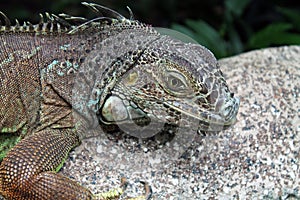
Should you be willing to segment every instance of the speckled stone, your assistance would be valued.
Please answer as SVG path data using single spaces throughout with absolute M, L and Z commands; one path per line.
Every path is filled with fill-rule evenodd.
M 153 199 L 178 199 L 182 200 L 189 199 L 300 199 L 300 111 L 300 46 L 292 46 L 259 50 L 220 60 L 221 67 L 231 89 L 241 100 L 237 123 L 232 127 L 217 134 L 204 136 L 194 133 L 189 148 L 185 146 L 186 150 L 182 157 L 175 160 L 172 151 L 164 151 L 158 154 L 145 154 L 149 149 L 142 147 L 144 152 L 136 153 L 124 150 L 121 145 L 115 145 L 103 135 L 85 140 L 72 152 L 61 173 L 77 180 L 83 185 L 89 188 L 96 193 L 105 191 L 119 186 L 121 177 L 127 177 L 130 184 L 127 194 L 134 196 L 143 192 L 143 188 L 139 181 L 146 181 L 151 185 L 153 192 Z M 180 147 L 174 145 L 170 145 L 174 151 Z M 166 162 L 169 157 L 172 162 Z
M 134 159 L 134 164 L 148 163 L 137 167 L 132 165 L 126 166 L 128 154 L 121 149 L 101 146 L 95 137 L 84 141 L 82 146 L 78 148 L 73 152 L 62 173 L 74 178 L 95 192 L 105 191 L 111 188 L 118 187 L 121 177 L 126 176 L 133 187 L 131 196 L 143 192 L 143 188 L 138 184 L 139 180 L 147 181 L 151 186 L 153 191 L 153 199 L 286 199 L 295 199 L 300 198 L 300 168 L 299 164 L 300 154 L 300 96 L 300 46 L 292 46 L 259 50 L 220 60 L 221 67 L 231 89 L 241 100 L 237 123 L 232 127 L 215 135 L 208 135 L 201 137 L 197 134 L 184 156 L 177 161 L 170 163 L 166 166 L 149 164 L 143 156 L 137 155 Z M 104 150 L 106 152 L 107 162 L 101 156 Z M 120 159 L 116 162 L 112 161 L 116 157 Z

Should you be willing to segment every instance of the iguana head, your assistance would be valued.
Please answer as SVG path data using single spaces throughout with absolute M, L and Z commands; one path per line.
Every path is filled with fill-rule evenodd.
M 93 81 L 91 94 L 86 97 L 76 97 L 85 92 L 76 92 L 75 101 L 88 98 L 87 106 L 89 111 L 96 113 L 96 118 L 90 120 L 108 124 L 137 124 L 141 127 L 153 122 L 166 123 L 181 126 L 189 126 L 191 121 L 196 121 L 197 130 L 217 131 L 227 127 L 235 122 L 240 100 L 231 93 L 215 58 L 209 50 L 198 44 L 186 43 L 166 35 L 161 35 L 151 27 L 134 20 L 129 20 L 115 12 L 94 4 L 88 4 L 95 10 L 104 10 L 117 18 L 110 21 L 95 38 L 102 38 L 99 42 L 95 41 L 94 49 L 89 54 L 81 69 L 86 75 L 96 74 L 96 80 Z M 88 27 L 98 27 L 92 24 L 95 20 L 90 24 L 83 24 Z M 87 78 L 83 78 L 81 82 L 85 82 Z M 81 29 L 75 28 L 75 32 Z M 80 90 L 85 90 L 82 86 Z
M 198 130 L 213 131 L 219 130 L 229 126 L 235 122 L 237 113 L 239 106 L 239 99 L 235 97 L 229 90 L 225 80 L 219 68 L 218 63 L 212 53 L 201 45 L 186 43 L 179 41 L 168 36 L 162 36 L 160 35 L 138 51 L 127 54 L 118 58 L 120 63 L 126 63 L 126 59 L 132 60 L 132 62 L 127 61 L 131 67 L 123 75 L 118 78 L 107 96 L 100 109 L 99 115 L 102 122 L 107 123 L 135 123 L 142 126 L 149 123 L 149 121 L 156 121 L 184 126 L 188 126 L 191 119 L 198 121 Z

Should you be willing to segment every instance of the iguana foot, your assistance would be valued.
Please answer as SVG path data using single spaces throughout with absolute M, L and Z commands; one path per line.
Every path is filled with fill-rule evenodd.
M 97 200 L 109 200 L 118 199 L 124 192 L 125 191 L 121 188 L 117 188 L 113 189 L 107 192 L 98 194 L 94 196 L 94 199 Z
M 108 200 L 119 199 L 126 189 L 126 188 L 128 184 L 127 179 L 123 177 L 121 180 L 121 187 L 113 189 L 107 192 L 95 195 L 95 199 L 104 200 Z M 137 197 L 125 197 L 121 199 L 132 200 L 148 200 L 150 199 L 152 194 L 151 187 L 145 182 L 141 182 L 144 186 L 145 190 L 145 194 Z

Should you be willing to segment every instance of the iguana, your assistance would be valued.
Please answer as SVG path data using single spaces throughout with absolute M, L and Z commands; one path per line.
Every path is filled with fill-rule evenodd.
M 81 140 L 89 136 L 92 129 L 100 125 L 137 124 L 143 126 L 151 121 L 188 127 L 188 119 L 197 120 L 197 130 L 211 131 L 232 125 L 235 121 L 240 101 L 230 92 L 216 60 L 212 53 L 201 45 L 183 42 L 166 35 L 161 35 L 154 28 L 133 19 L 131 10 L 129 20 L 111 9 L 92 3 L 82 3 L 97 13 L 97 17 L 91 20 L 65 15 L 58 16 L 46 13 L 46 18 L 41 14 L 41 21 L 35 25 L 28 23 L 12 25 L 6 16 L 0 12 L 3 23 L 0 28 L 0 151 L 0 194 L 7 199 L 103 199 L 102 195 L 95 195 L 72 180 L 57 173 L 67 157 L 70 150 L 80 144 Z

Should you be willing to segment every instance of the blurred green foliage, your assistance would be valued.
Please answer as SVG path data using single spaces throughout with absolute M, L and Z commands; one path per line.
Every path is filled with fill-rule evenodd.
M 300 44 L 300 1 L 290 0 L 213 0 L 207 1 L 185 0 L 123 0 L 86 0 L 86 1 L 100 4 L 116 10 L 126 16 L 128 16 L 127 5 L 134 12 L 135 18 L 145 23 L 160 27 L 168 27 L 188 35 L 198 42 L 211 50 L 218 58 L 230 56 L 254 49 L 283 45 Z M 50 1 L 30 0 L 0 0 L 0 10 L 5 12 L 12 19 L 17 18 L 21 21 L 27 21 L 38 22 L 39 18 L 38 13 L 48 12 L 55 13 L 59 13 L 63 12 L 77 16 L 83 16 L 89 18 L 94 17 L 93 13 L 80 4 L 81 0 L 54 0 Z
M 186 19 L 184 26 L 176 23 L 172 24 L 172 28 L 188 35 L 211 50 L 219 58 L 237 54 L 248 50 L 280 45 L 287 45 L 300 44 L 300 11 L 287 8 L 279 7 L 277 5 L 276 10 L 286 18 L 281 21 L 275 21 L 258 30 L 254 30 L 242 17 L 246 7 L 252 2 L 249 0 L 225 0 L 225 9 L 224 17 L 219 28 L 214 28 L 206 22 L 202 20 L 194 20 Z M 241 32 L 245 33 L 246 37 L 243 41 L 241 37 Z

